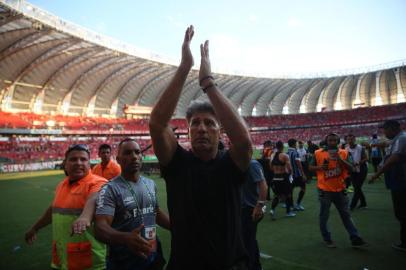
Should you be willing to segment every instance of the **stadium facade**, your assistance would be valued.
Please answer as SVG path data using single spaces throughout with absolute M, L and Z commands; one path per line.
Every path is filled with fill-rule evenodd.
M 152 106 L 172 77 L 176 69 L 175 63 L 161 56 L 141 50 L 65 21 L 24 1 L 12 0 L 0 0 L 0 103 L 2 111 L 26 111 L 40 113 L 110 116 L 122 117 L 124 105 Z M 406 77 L 405 60 L 374 67 L 322 75 L 315 74 L 306 78 L 266 78 L 229 74 L 214 74 L 216 81 L 224 93 L 228 97 L 243 116 L 261 116 L 339 110 L 381 105 L 394 104 L 406 101 Z M 206 98 L 198 86 L 198 71 L 193 69 L 188 78 L 174 117 L 183 117 L 187 106 L 193 100 Z

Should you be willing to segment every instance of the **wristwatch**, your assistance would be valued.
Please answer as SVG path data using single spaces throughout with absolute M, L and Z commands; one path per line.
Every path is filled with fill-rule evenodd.
M 265 205 L 265 201 L 257 201 L 257 205 L 261 206 L 261 207 Z

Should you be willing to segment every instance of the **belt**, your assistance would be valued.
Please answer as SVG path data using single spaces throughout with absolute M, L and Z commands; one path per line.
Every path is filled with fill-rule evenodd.
M 277 177 L 279 178 L 273 178 L 274 181 L 282 181 L 286 179 L 282 177 L 283 178 Z

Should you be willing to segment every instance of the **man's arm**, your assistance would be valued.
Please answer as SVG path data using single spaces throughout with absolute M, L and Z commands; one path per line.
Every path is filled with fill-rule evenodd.
M 257 182 L 257 184 L 259 192 L 258 200 L 256 205 L 253 211 L 252 216 L 253 221 L 257 221 L 258 220 L 262 217 L 264 213 L 262 210 L 265 204 L 267 195 L 267 191 L 268 187 L 266 183 L 265 179 L 260 180 L 262 181 Z
M 248 168 L 252 153 L 252 142 L 247 127 L 245 123 L 229 100 L 226 98 L 216 85 L 211 72 L 211 66 L 209 56 L 209 44 L 207 40 L 205 43 L 200 45 L 201 55 L 201 62 L 199 74 L 199 81 L 201 82 L 201 86 L 206 92 L 208 97 L 214 108 L 216 114 L 231 142 L 230 153 L 232 159 L 240 169 L 244 171 Z
M 391 154 L 385 161 L 382 167 L 379 168 L 377 172 L 372 176 L 368 182 L 371 183 L 372 183 L 377 179 L 378 179 L 380 175 L 387 171 L 393 166 L 399 162 L 401 158 L 400 154 Z
M 97 239 L 107 244 L 114 245 L 125 245 L 134 253 L 146 259 L 148 254 L 153 251 L 152 245 L 148 241 L 142 237 L 140 233 L 143 227 L 143 225 L 137 228 L 130 232 L 121 232 L 111 227 L 113 217 L 108 215 L 96 215 L 95 220 L 95 231 Z
M 72 224 L 72 235 L 75 234 L 81 234 L 86 231 L 88 227 L 90 227 L 91 222 L 93 219 L 95 211 L 96 204 L 96 200 L 99 192 L 95 192 L 91 194 L 90 195 L 85 205 L 81 214 Z
M 32 226 L 25 234 L 25 240 L 27 243 L 31 245 L 35 241 L 37 237 L 36 235 L 39 230 L 48 225 L 52 223 L 52 206 L 49 206 L 44 213 Z
M 286 164 L 287 173 L 290 174 L 292 173 L 292 167 L 291 165 L 289 156 L 286 154 L 282 154 L 282 157 L 284 161 Z
M 180 65 L 171 81 L 152 110 L 150 117 L 149 125 L 154 151 L 161 165 L 167 165 L 172 158 L 176 150 L 177 142 L 174 134 L 169 125 L 169 122 L 174 112 L 185 82 L 190 71 L 193 65 L 193 57 L 190 50 L 190 43 L 194 34 L 194 30 L 193 26 L 189 26 L 186 31 L 182 48 L 182 59 Z
M 157 209 L 156 220 L 157 224 L 162 227 L 168 230 L 170 230 L 170 219 L 167 213 L 163 212 L 160 208 Z
M 251 162 L 249 166 L 250 166 L 249 172 L 251 177 L 249 178 L 257 184 L 258 190 L 258 197 L 256 205 L 253 210 L 252 213 L 252 220 L 255 222 L 262 218 L 264 213 L 263 213 L 262 209 L 264 206 L 266 202 L 267 194 L 267 189 L 268 189 L 261 164 L 260 163 L 255 161 L 256 162 Z
M 362 147 L 361 155 L 361 159 L 359 163 L 361 165 L 367 162 L 368 160 L 368 156 L 365 149 L 363 148 Z
M 295 159 L 295 162 L 297 166 L 298 167 L 300 172 L 302 176 L 302 180 L 305 181 L 307 180 L 301 163 L 300 158 L 299 159 Z

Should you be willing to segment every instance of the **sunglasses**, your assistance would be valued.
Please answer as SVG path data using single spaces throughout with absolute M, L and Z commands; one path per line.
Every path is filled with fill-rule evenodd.
M 74 151 L 84 151 L 88 153 L 90 156 L 90 150 L 88 146 L 89 145 L 83 144 L 76 144 L 69 146 L 68 151 L 67 149 L 66 155 L 71 152 Z

